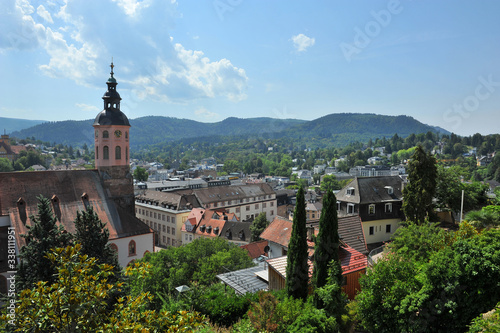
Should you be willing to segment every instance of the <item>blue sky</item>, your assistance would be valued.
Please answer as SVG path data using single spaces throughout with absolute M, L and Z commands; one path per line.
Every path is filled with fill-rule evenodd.
M 131 118 L 153 115 L 192 119 L 204 122 L 216 122 L 231 116 L 242 118 L 260 117 L 289 118 L 312 120 L 328 114 L 345 112 L 411 116 L 424 123 L 441 127 L 462 135 L 500 133 L 500 1 L 290 1 L 210 0 L 206 1 L 128 0 L 1 0 L 0 8 L 0 116 L 25 119 L 58 120 L 92 119 L 102 108 L 102 97 L 113 56 L 123 111 Z

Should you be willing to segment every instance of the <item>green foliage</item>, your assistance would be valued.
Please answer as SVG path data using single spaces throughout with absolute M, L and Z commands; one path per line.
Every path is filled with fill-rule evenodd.
M 191 297 L 191 305 L 193 309 L 208 317 L 213 324 L 228 327 L 235 323 L 246 314 L 252 301 L 256 300 L 256 294 L 247 294 L 243 296 L 236 295 L 233 289 L 219 283 L 215 283 L 208 287 L 196 287 L 192 289 Z
M 71 234 L 65 233 L 63 227 L 57 225 L 57 221 L 52 212 L 50 200 L 42 196 L 38 196 L 38 214 L 35 216 L 29 216 L 33 226 L 28 226 L 28 234 L 20 235 L 26 239 L 26 245 L 21 248 L 20 253 L 21 258 L 16 281 L 16 286 L 17 290 L 21 290 L 30 288 L 39 281 L 44 281 L 50 283 L 54 282 L 54 276 L 56 269 L 52 261 L 47 258 L 47 255 L 51 249 L 58 247 L 64 247 L 70 244 L 71 238 Z
M 301 313 L 294 322 L 288 329 L 287 332 L 294 333 L 327 333 L 338 332 L 339 328 L 335 318 L 327 316 L 324 311 L 313 308 L 310 311 Z
M 389 252 L 384 258 L 379 260 L 361 281 L 362 290 L 356 299 L 359 306 L 359 315 L 362 325 L 370 331 L 385 332 L 464 332 L 472 319 L 482 313 L 492 309 L 500 298 L 500 268 L 500 229 L 489 230 L 479 234 L 473 232 L 465 223 L 458 232 L 446 231 L 452 235 L 443 237 L 442 248 L 430 249 L 431 254 L 423 254 L 427 260 L 414 260 L 415 256 L 403 251 Z M 397 249 L 403 249 L 400 245 Z M 416 234 L 413 229 L 412 234 Z
M 347 301 L 347 297 L 342 290 L 342 269 L 339 261 L 332 260 L 328 268 L 328 278 L 325 284 L 321 287 L 315 289 L 315 297 L 320 301 L 321 305 L 325 312 L 329 317 L 333 317 L 340 323 L 342 320 L 342 316 L 347 315 L 346 307 Z
M 273 332 L 277 330 L 279 319 L 277 316 L 276 310 L 278 301 L 273 294 L 265 291 L 260 291 L 258 294 L 258 302 L 252 303 L 248 312 L 248 317 L 252 323 L 254 328 L 259 331 Z
M 98 260 L 100 264 L 104 263 L 116 267 L 118 272 L 120 269 L 116 254 L 110 247 L 108 243 L 109 239 L 109 233 L 105 223 L 101 221 L 96 213 L 90 205 L 86 211 L 77 211 L 77 216 L 74 222 L 75 226 L 74 242 L 81 244 L 82 248 L 81 249 L 82 254 L 85 254 Z
M 320 185 L 321 190 L 326 192 L 335 190 L 339 190 L 342 188 L 341 185 L 334 175 L 324 175 Z
M 437 172 L 436 161 L 434 157 L 424 151 L 423 147 L 418 145 L 409 163 L 408 178 L 409 182 L 404 189 L 404 196 L 403 209 L 407 220 L 413 221 L 419 224 L 423 224 L 426 217 L 433 217 L 433 206 L 432 202 L 436 189 L 436 184 Z
M 166 312 L 159 313 L 145 309 L 145 305 L 151 300 L 151 295 L 142 293 L 133 298 L 129 296 L 119 298 L 111 310 L 106 302 L 110 295 L 116 291 L 120 291 L 124 286 L 123 282 L 108 283 L 109 278 L 113 275 L 113 267 L 106 264 L 98 264 L 96 259 L 80 253 L 80 245 L 56 249 L 46 256 L 57 269 L 56 279 L 52 284 L 41 280 L 31 289 L 26 289 L 21 292 L 16 303 L 15 318 L 12 327 L 15 332 L 114 332 L 134 331 L 189 332 L 205 324 L 205 319 L 194 312 L 180 312 L 175 314 Z M 4 319 L 10 319 L 5 313 L 2 317 L 5 326 L 0 328 L 5 329 L 10 324 Z M 147 267 L 128 268 L 128 272 L 140 269 L 147 274 Z
M 254 242 L 260 240 L 260 235 L 269 224 L 269 222 L 266 217 L 266 213 L 264 212 L 263 212 L 256 217 L 252 223 L 250 227 L 251 235 L 251 241 Z
M 139 166 L 134 170 L 133 175 L 134 179 L 140 182 L 149 180 L 148 179 L 148 173 L 146 169 Z
M 293 224 L 291 236 L 288 247 L 286 274 L 286 286 L 287 294 L 295 298 L 299 298 L 304 300 L 307 298 L 309 277 L 307 244 L 306 215 L 304 193 L 303 188 L 299 188 L 296 198 L 296 204 L 293 219 Z
M 479 211 L 471 211 L 465 216 L 465 220 L 470 222 L 474 226 L 479 229 L 481 229 L 499 226 L 500 224 L 500 206 L 496 205 L 492 205 L 484 207 Z
M 213 239 L 201 238 L 181 247 L 173 247 L 154 253 L 149 253 L 142 259 L 137 262 L 148 262 L 152 267 L 149 275 L 143 278 L 133 278 L 131 282 L 133 294 L 137 294 L 143 291 L 148 291 L 153 295 L 177 295 L 175 288 L 182 285 L 193 286 L 195 282 L 199 288 L 205 287 L 217 281 L 214 275 L 230 271 L 251 267 L 253 264 L 246 251 L 235 245 L 219 238 Z M 157 309 L 161 304 L 161 302 L 155 302 L 154 305 Z
M 323 196 L 323 205 L 319 225 L 319 232 L 316 239 L 314 257 L 313 283 L 315 288 L 320 288 L 326 285 L 330 270 L 329 267 L 333 260 L 333 265 L 337 265 L 339 262 L 339 254 L 338 254 L 340 242 L 338 231 L 337 204 L 335 194 L 329 191 Z M 322 301 L 316 297 L 315 300 L 315 305 L 319 308 L 323 307 Z M 335 279 L 334 277 L 330 277 L 332 283 L 336 283 L 340 285 L 340 281 Z M 340 295 L 340 290 L 337 291 Z M 341 275 L 341 268 L 340 270 L 340 277 Z
M 0 158 L 0 172 L 10 172 L 14 171 L 12 164 L 9 159 L 5 158 Z
M 469 333 L 495 333 L 500 332 L 500 303 L 497 303 L 494 309 L 486 313 L 480 315 L 474 319 L 469 327 Z

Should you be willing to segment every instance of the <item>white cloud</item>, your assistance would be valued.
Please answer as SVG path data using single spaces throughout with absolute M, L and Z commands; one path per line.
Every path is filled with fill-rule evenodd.
M 130 16 L 134 16 L 138 14 L 141 10 L 141 9 L 149 7 L 151 5 L 151 1 L 145 0 L 141 1 L 135 0 L 112 0 L 112 1 L 117 3 L 123 10 L 126 14 Z
M 45 29 L 43 25 L 36 23 L 31 15 L 34 13 L 34 8 L 25 0 L 2 0 L 0 3 L 0 50 L 16 49 L 19 50 L 33 49 L 38 47 L 42 44 L 45 37 Z
M 214 120 L 218 118 L 219 116 L 219 114 L 212 112 L 208 111 L 206 108 L 202 107 L 194 111 L 196 116 L 207 119 Z
M 54 23 L 50 13 L 47 11 L 43 5 L 39 5 L 39 6 L 37 9 L 37 14 L 41 17 L 48 23 Z
M 311 38 L 303 34 L 298 34 L 300 35 L 293 36 L 291 40 L 293 41 L 294 46 L 298 52 L 302 52 L 307 50 L 307 49 L 315 44 L 315 38 Z
M 82 103 L 76 103 L 75 105 L 80 109 L 85 112 L 97 112 L 101 110 L 96 106 Z

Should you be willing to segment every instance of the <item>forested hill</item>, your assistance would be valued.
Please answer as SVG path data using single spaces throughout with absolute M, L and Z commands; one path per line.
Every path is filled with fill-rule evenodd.
M 2 135 L 6 130 L 6 133 L 10 133 L 14 131 L 18 131 L 45 122 L 42 120 L 28 120 L 24 119 L 10 118 L 0 117 L 0 130 Z
M 158 116 L 150 116 L 131 119 L 131 144 L 133 149 L 140 149 L 149 145 L 186 139 L 231 136 L 288 138 L 297 142 L 319 146 L 331 145 L 342 146 L 354 141 L 366 141 L 371 138 L 386 136 L 391 137 L 396 133 L 400 136 L 404 137 L 412 133 L 423 133 L 440 131 L 443 135 L 450 132 L 423 124 L 411 117 L 405 116 L 387 116 L 371 114 L 332 114 L 312 121 L 289 119 L 261 118 L 251 118 L 245 119 L 232 117 L 216 123 L 204 123 L 192 120 Z M 80 146 L 87 142 L 87 146 L 93 144 L 93 119 L 82 121 L 71 121 L 49 122 L 41 124 L 16 132 L 11 133 L 11 136 L 21 139 L 28 137 L 34 137 L 45 142 L 60 143 L 65 145 Z

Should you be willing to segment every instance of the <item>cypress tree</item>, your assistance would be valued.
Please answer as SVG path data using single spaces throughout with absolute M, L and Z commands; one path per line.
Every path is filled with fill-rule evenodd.
M 433 216 L 433 206 L 432 201 L 436 192 L 437 172 L 436 160 L 430 153 L 426 153 L 421 145 L 418 145 L 409 163 L 408 178 L 409 183 L 405 187 L 403 192 L 404 198 L 403 205 L 403 209 L 406 219 L 414 222 L 420 225 L 424 223 L 426 216 Z
M 315 288 L 321 288 L 326 284 L 329 273 L 329 266 L 332 260 L 338 263 L 339 259 L 339 245 L 338 222 L 336 203 L 336 198 L 334 193 L 329 190 L 323 198 L 323 205 L 319 225 L 319 231 L 315 246 L 314 261 L 313 281 Z
M 307 236 L 306 225 L 306 211 L 305 206 L 304 191 L 302 187 L 300 187 L 296 197 L 296 205 L 293 220 L 293 224 L 291 236 L 288 248 L 286 275 L 286 290 L 288 295 L 298 299 L 306 300 L 308 293 L 309 272 L 308 265 Z
M 26 239 L 26 245 L 20 249 L 20 256 L 21 262 L 18 269 L 16 278 L 17 288 L 20 291 L 31 287 L 39 281 L 46 281 L 50 284 L 54 282 L 54 275 L 56 272 L 54 265 L 46 256 L 52 248 L 65 247 L 69 245 L 72 238 L 71 234 L 65 232 L 63 226 L 57 226 L 57 220 L 52 211 L 51 207 L 50 200 L 40 195 L 37 199 L 39 200 L 37 216 L 31 215 L 32 226 L 28 226 L 28 234 L 20 235 Z

